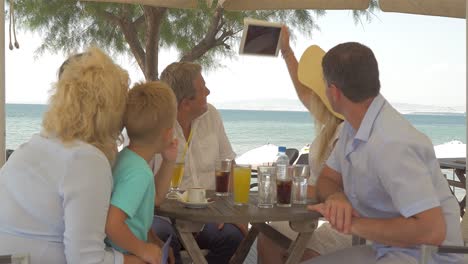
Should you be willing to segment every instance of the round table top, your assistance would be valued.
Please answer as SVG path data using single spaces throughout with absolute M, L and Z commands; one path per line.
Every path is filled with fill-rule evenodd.
M 211 198 L 215 200 L 205 208 L 197 209 L 187 208 L 181 203 L 176 200 L 166 199 L 161 206 L 155 208 L 155 214 L 166 217 L 195 222 L 208 223 L 241 223 L 243 222 L 258 223 L 270 221 L 290 221 L 292 222 L 318 218 L 322 216 L 317 212 L 307 210 L 306 205 L 293 205 L 289 207 L 258 208 L 257 205 L 257 192 L 251 192 L 249 196 L 249 204 L 241 206 L 234 205 L 232 196 L 223 197 L 219 197 L 215 195 L 214 191 L 207 191 L 207 198 Z

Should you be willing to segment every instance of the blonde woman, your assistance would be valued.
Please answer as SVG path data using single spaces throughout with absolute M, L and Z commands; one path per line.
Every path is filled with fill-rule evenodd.
M 338 134 L 342 127 L 343 117 L 337 113 L 333 111 L 327 98 L 325 92 L 325 88 L 321 68 L 321 58 L 325 53 L 317 46 L 312 46 L 307 49 L 302 56 L 300 62 L 298 62 L 289 44 L 289 30 L 284 26 L 282 30 L 281 49 L 282 55 L 287 65 L 288 70 L 298 96 L 301 101 L 315 119 L 315 124 L 317 136 L 310 146 L 309 155 L 310 175 L 308 190 L 308 197 L 315 197 L 315 184 L 323 166 L 338 138 Z M 337 232 L 327 223 L 320 226 L 314 233 L 308 244 L 303 256 L 302 260 L 306 260 L 321 255 L 340 249 L 351 246 L 351 237 Z M 265 236 L 260 234 L 257 245 L 259 258 L 263 264 L 284 263 L 287 258 L 287 249 L 280 246 Z M 270 225 L 292 240 L 296 239 L 297 233 L 292 230 L 287 222 L 274 222 Z
M 43 117 L 43 130 L 17 149 L 0 171 L 0 255 L 20 253 L 29 254 L 32 263 L 140 263 L 135 256 L 125 256 L 118 252 L 104 248 L 105 226 L 112 185 L 111 165 L 116 157 L 116 142 L 122 129 L 122 119 L 125 108 L 129 82 L 128 74 L 99 49 L 91 48 L 84 53 L 72 56 L 60 67 L 58 80 L 53 87 L 48 110 Z

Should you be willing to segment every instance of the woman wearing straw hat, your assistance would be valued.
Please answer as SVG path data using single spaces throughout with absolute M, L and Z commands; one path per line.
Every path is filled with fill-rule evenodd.
M 308 197 L 315 197 L 315 184 L 322 168 L 332 149 L 338 138 L 338 134 L 342 127 L 343 117 L 332 109 L 325 93 L 325 85 L 323 78 L 321 64 L 322 59 L 325 53 L 321 48 L 315 45 L 310 46 L 304 53 L 298 63 L 289 43 L 289 32 L 286 26 L 282 26 L 281 49 L 282 55 L 286 63 L 292 81 L 299 98 L 314 118 L 317 136 L 312 143 L 309 150 L 310 180 L 309 178 Z M 303 260 L 309 259 L 321 255 L 326 254 L 339 249 L 351 246 L 351 237 L 347 235 L 343 235 L 332 229 L 328 223 L 324 223 L 315 231 L 308 244 L 303 256 Z M 284 263 L 287 256 L 287 248 L 282 247 L 263 235 L 260 235 L 258 241 L 258 255 L 262 263 Z M 295 238 L 297 234 L 289 226 L 287 222 L 275 222 L 270 225 L 291 239 Z

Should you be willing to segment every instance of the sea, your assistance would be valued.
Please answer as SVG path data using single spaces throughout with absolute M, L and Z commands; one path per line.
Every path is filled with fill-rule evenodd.
M 289 148 L 295 148 L 299 150 L 307 144 L 311 143 L 315 136 L 314 121 L 308 112 L 292 111 L 268 111 L 246 110 L 230 110 L 220 109 L 220 113 L 222 117 L 227 135 L 235 152 L 239 156 L 250 150 L 270 143 L 279 146 L 285 146 Z M 404 114 L 405 118 L 411 122 L 417 129 L 429 137 L 436 148 L 442 149 L 449 158 L 452 154 L 458 157 L 466 155 L 462 144 L 466 144 L 466 115 L 453 113 L 422 113 L 418 114 Z M 29 140 L 33 134 L 40 132 L 41 128 L 42 116 L 47 109 L 47 105 L 29 104 L 6 104 L 6 148 L 14 150 L 23 143 Z M 464 190 L 458 189 L 454 192 L 459 199 L 464 196 Z M 453 171 L 446 170 L 442 171 L 450 179 L 454 178 Z M 463 153 L 459 155 L 461 146 Z
M 311 143 L 315 136 L 314 121 L 308 112 L 292 111 L 268 111 L 246 110 L 229 110 L 221 109 L 220 111 L 224 124 L 226 132 L 235 152 L 240 155 L 251 149 L 270 143 L 274 145 L 300 149 L 305 145 Z M 466 114 L 443 113 L 427 113 L 425 114 L 408 114 L 404 115 L 416 128 L 427 135 L 432 141 L 433 145 L 438 145 L 456 142 L 466 143 Z M 41 129 L 42 116 L 47 109 L 47 105 L 31 104 L 6 104 L 6 149 L 14 149 L 28 140 L 33 134 L 38 133 Z

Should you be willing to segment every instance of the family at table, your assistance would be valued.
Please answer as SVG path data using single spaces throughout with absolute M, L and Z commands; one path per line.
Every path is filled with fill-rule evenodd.
M 219 112 L 206 101 L 210 92 L 205 83 L 200 65 L 187 62 L 172 63 L 161 73 L 160 81 L 138 83 L 129 90 L 129 78 L 127 73 L 98 48 L 91 48 L 86 51 L 68 58 L 59 69 L 57 82 L 53 85 L 48 109 L 43 118 L 42 131 L 17 149 L 0 171 L 0 255 L 28 254 L 32 263 L 160 263 L 164 258 L 163 243 L 171 237 L 168 263 L 182 263 L 180 252 L 182 247 L 171 220 L 154 214 L 154 206 L 164 204 L 176 163 L 182 156 L 184 172 L 180 188 L 200 187 L 207 190 L 215 190 L 215 161 L 229 159 L 235 164 L 235 154 L 228 139 Z M 308 197 L 318 200 L 307 209 L 319 212 L 327 222 L 314 232 L 302 257 L 304 263 L 394 263 L 418 263 L 420 245 L 462 245 L 458 204 L 441 172 L 431 141 L 416 129 L 381 96 L 378 65 L 372 49 L 356 42 L 340 43 L 326 53 L 316 46 L 309 47 L 298 62 L 290 46 L 288 29 L 283 27 L 281 51 L 298 97 L 315 119 L 318 135 L 311 145 L 309 157 L 310 175 Z M 208 250 L 207 263 L 228 263 L 248 232 L 247 223 L 208 223 L 200 232 L 193 234 L 199 247 Z M 257 244 L 260 263 L 285 263 L 288 250 L 261 234 Z M 460 255 L 433 253 L 431 263 L 462 263 Z M 296 234 L 285 222 L 271 222 L 271 226 L 293 240 Z M 129 139 L 128 145 L 117 153 L 117 147 L 124 126 Z M 360 246 L 351 246 L 351 235 L 356 235 L 373 243 Z

